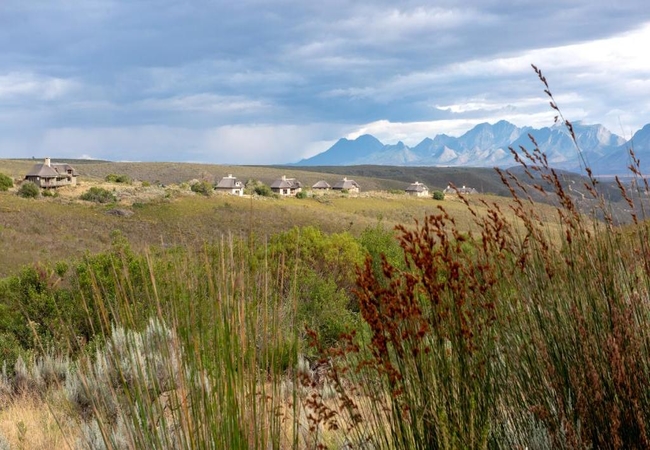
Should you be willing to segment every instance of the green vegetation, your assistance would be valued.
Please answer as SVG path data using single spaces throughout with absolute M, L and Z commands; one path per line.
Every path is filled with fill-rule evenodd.
M 4 174 L 0 173 L 0 191 L 6 191 L 11 188 L 13 187 L 13 182 L 12 178 Z
M 37 198 L 40 194 L 40 189 L 35 183 L 28 181 L 24 181 L 21 185 L 17 193 L 20 197 L 27 198 Z
M 265 197 L 269 197 L 273 195 L 273 193 L 270 187 L 264 184 L 257 184 L 253 189 L 254 193 L 257 195 Z
M 437 191 L 434 191 L 432 196 L 434 200 L 442 201 L 445 197 L 445 195 L 443 191 L 435 190 Z
M 116 201 L 116 198 L 114 194 L 106 189 L 98 187 L 91 187 L 90 189 L 80 196 L 81 200 L 89 201 L 97 203 L 111 203 Z
M 55 189 L 44 189 L 43 191 L 42 189 L 41 195 L 44 197 L 58 197 L 59 195 L 58 191 Z
M 134 248 L 124 233 L 111 233 L 110 249 L 75 260 L 27 267 L 0 282 L 0 354 L 8 364 L 0 376 L 0 399 L 45 398 L 53 410 L 64 411 L 57 422 L 79 424 L 68 440 L 81 448 L 384 448 L 389 449 L 650 448 L 650 394 L 650 251 L 650 226 L 639 203 L 650 189 L 639 181 L 639 191 L 619 190 L 634 212 L 632 225 L 617 226 L 603 197 L 595 190 L 596 180 L 588 177 L 587 194 L 599 211 L 586 217 L 537 147 L 526 158 L 552 190 L 543 193 L 557 201 L 552 213 L 517 192 L 521 182 L 512 172 L 498 172 L 513 199 L 457 197 L 393 228 L 394 215 L 404 221 L 408 199 L 331 198 L 331 202 L 188 197 L 180 210 L 170 201 L 137 209 L 143 220 L 171 221 L 177 216 L 199 228 L 197 217 L 226 217 L 231 231 L 249 223 L 248 233 L 210 233 L 198 228 L 199 245 L 176 244 Z M 356 234 L 344 229 L 324 229 L 335 210 L 339 221 L 372 217 Z M 294 226 L 303 210 L 313 221 Z M 631 154 L 633 171 L 638 172 L 638 160 Z M 545 78 L 538 73 L 554 106 Z M 249 221 L 236 213 L 247 209 Z
M 306 191 L 302 190 L 296 194 L 296 198 L 301 199 L 309 198 L 308 197 L 308 193 Z
M 190 188 L 192 192 L 206 196 L 210 196 L 211 195 L 213 191 L 213 184 L 207 181 L 200 181 L 193 184 L 192 184 Z
M 128 175 L 124 174 L 109 174 L 103 179 L 108 182 L 118 183 L 131 184 L 132 180 L 131 179 Z

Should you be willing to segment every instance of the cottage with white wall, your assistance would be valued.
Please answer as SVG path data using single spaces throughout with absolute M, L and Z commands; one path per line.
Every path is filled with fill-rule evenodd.
M 53 188 L 65 186 L 76 186 L 77 182 L 78 173 L 71 165 L 64 163 L 52 164 L 50 158 L 45 158 L 44 163 L 34 165 L 30 170 L 25 177 L 26 181 L 33 182 L 41 188 Z
M 243 196 L 244 192 L 244 184 L 231 174 L 228 174 L 228 176 L 221 179 L 215 188 L 216 191 L 233 195 Z

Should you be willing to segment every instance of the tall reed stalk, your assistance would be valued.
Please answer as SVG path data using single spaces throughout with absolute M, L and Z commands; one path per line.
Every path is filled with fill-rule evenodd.
M 278 281 L 264 260 L 260 269 L 254 268 L 246 246 L 234 238 L 223 238 L 219 243 L 207 244 L 200 253 L 186 250 L 149 256 L 144 275 L 146 298 L 133 299 L 129 277 L 115 270 L 115 281 L 119 286 L 119 298 L 108 306 L 98 286 L 94 303 L 113 310 L 111 315 L 117 323 L 103 323 L 107 343 L 90 359 L 81 361 L 77 371 L 78 385 L 73 393 L 87 397 L 86 414 L 107 446 L 137 448 L 285 448 L 302 442 L 289 422 L 296 416 L 287 405 L 292 403 L 283 387 L 292 383 L 286 372 L 297 364 L 297 331 L 286 327 L 293 313 L 290 301 L 277 295 L 284 290 L 274 285 Z M 134 303 L 148 304 L 139 311 L 154 311 L 145 328 Z

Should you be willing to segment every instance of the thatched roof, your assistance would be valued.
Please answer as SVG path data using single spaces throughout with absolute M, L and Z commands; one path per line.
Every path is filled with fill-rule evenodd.
M 287 178 L 283 175 L 282 178 L 276 180 L 271 184 L 270 189 L 297 189 L 302 187 L 302 184 L 294 178 Z
M 228 175 L 227 177 L 223 177 L 216 186 L 216 189 L 233 189 L 242 188 L 244 187 L 242 182 L 238 181 L 237 178 L 232 176 L 233 175 Z
M 325 181 L 323 179 L 312 186 L 312 189 L 330 189 L 331 187 L 331 185 Z
M 358 183 L 353 180 L 349 180 L 345 177 L 344 179 L 336 183 L 331 187 L 334 189 L 346 189 L 350 190 L 351 189 L 360 189 L 360 187 Z

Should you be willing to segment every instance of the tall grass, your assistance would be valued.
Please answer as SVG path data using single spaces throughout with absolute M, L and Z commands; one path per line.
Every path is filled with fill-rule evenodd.
M 130 294 L 130 277 L 115 273 L 120 295 L 111 316 L 117 318 L 116 323 L 105 323 L 107 342 L 93 358 L 81 362 L 77 372 L 77 386 L 70 395 L 87 398 L 75 402 L 85 405 L 85 412 L 91 424 L 111 446 L 137 448 L 278 448 L 281 442 L 282 415 L 278 414 L 281 367 L 295 363 L 296 332 L 278 328 L 285 321 L 280 315 L 292 313 L 279 307 L 288 303 L 274 295 L 272 273 L 251 269 L 246 247 L 231 239 L 204 246 L 203 251 L 172 253 L 149 258 L 145 280 L 147 299 L 133 299 Z M 153 315 L 143 330 L 142 319 L 129 307 L 134 300 L 152 305 Z M 98 288 L 95 303 L 102 303 L 102 291 Z
M 333 265 L 352 242 L 340 235 L 328 245 L 314 245 L 323 236 L 310 228 L 308 241 L 289 234 L 268 244 L 225 237 L 199 248 L 180 248 L 144 253 L 145 264 L 136 264 L 127 251 L 77 273 L 82 298 L 95 339 L 86 344 L 75 363 L 36 362 L 15 368 L 23 381 L 3 379 L 3 385 L 31 386 L 29 379 L 52 379 L 64 385 L 67 398 L 81 421 L 75 445 L 80 448 L 274 448 L 376 448 L 401 449 L 568 448 L 649 448 L 650 400 L 650 223 L 644 220 L 643 200 L 649 191 L 632 151 L 630 169 L 638 178 L 632 189 L 619 182 L 619 189 L 633 211 L 633 225 L 616 226 L 591 172 L 585 167 L 589 211 L 565 189 L 564 179 L 549 164 L 531 136 L 531 148 L 511 149 L 525 172 L 521 179 L 506 170 L 498 173 L 514 199 L 508 211 L 497 203 L 460 197 L 474 221 L 473 233 L 465 232 L 442 207 L 412 225 L 397 226 L 398 252 L 380 234 L 365 236 L 369 256 L 356 270 L 355 298 L 346 305 L 335 291 L 336 308 L 348 308 L 344 315 L 330 311 L 310 324 L 329 324 L 313 330 L 302 328 L 305 311 L 317 313 L 327 307 L 320 297 L 331 287 L 317 281 L 336 279 L 348 288 L 345 270 Z M 533 189 L 555 200 L 557 223 L 549 228 L 532 199 Z M 564 120 L 542 73 L 535 68 L 553 107 L 580 151 L 570 122 Z M 356 327 L 335 340 L 330 333 L 339 319 Z M 310 296 L 311 285 L 322 289 Z M 306 264 L 318 271 L 303 271 Z
M 307 350 L 302 345 L 303 328 L 297 321 L 298 278 L 300 258 L 280 250 L 275 254 L 263 254 L 242 240 L 225 237 L 198 250 L 181 249 L 149 255 L 140 275 L 124 270 L 128 260 L 116 261 L 111 282 L 95 279 L 94 299 L 86 299 L 85 308 L 95 307 L 104 312 L 95 352 L 79 360 L 73 375 L 66 382 L 67 396 L 84 419 L 79 446 L 118 448 L 278 448 L 317 448 L 325 442 L 344 442 L 344 438 L 320 422 L 329 412 L 318 408 L 315 397 L 327 400 L 329 394 L 315 383 L 318 370 L 298 354 Z M 104 285 L 110 285 L 117 298 L 112 299 Z
M 346 347 L 323 351 L 324 357 L 332 359 L 330 372 L 350 410 L 358 413 L 348 425 L 361 441 L 368 440 L 382 448 L 648 448 L 650 416 L 650 330 L 648 222 L 642 220 L 642 198 L 648 195 L 647 183 L 639 182 L 635 193 L 618 184 L 634 213 L 633 227 L 615 227 L 596 180 L 588 169 L 585 187 L 598 209 L 586 216 L 579 203 L 566 192 L 561 176 L 551 167 L 531 135 L 532 149 L 511 149 L 525 170 L 526 181 L 508 172 L 500 172 L 515 201 L 513 211 L 518 218 L 519 227 L 495 204 L 488 205 L 488 215 L 474 214 L 479 233 L 464 236 L 443 208 L 412 228 L 398 227 L 406 268 L 383 259 L 381 273 L 373 272 L 370 258 L 358 272 L 358 293 L 363 317 L 371 332 L 370 341 L 349 336 Z M 560 233 L 550 231 L 539 218 L 529 193 L 532 188 L 554 198 Z M 542 73 L 535 69 L 556 112 L 562 117 Z M 641 179 L 638 162 L 631 151 L 631 171 Z M 374 400 L 373 408 L 364 408 L 357 398 Z M 577 143 L 571 123 L 562 119 L 571 138 Z M 466 207 L 475 212 L 467 198 Z

